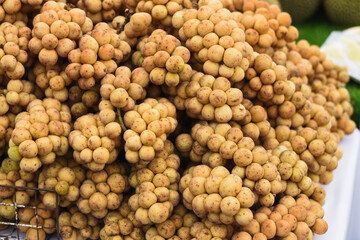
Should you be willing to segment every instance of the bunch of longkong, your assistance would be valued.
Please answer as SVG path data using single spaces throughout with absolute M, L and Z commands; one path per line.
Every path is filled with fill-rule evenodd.
M 2 160 L 0 174 L 0 221 L 12 223 L 18 218 L 18 229 L 25 233 L 27 240 L 42 240 L 56 232 L 57 223 L 60 236 L 65 240 L 99 239 L 106 240 L 219 240 L 223 239 L 236 240 L 308 240 L 326 232 L 328 227 L 324 218 L 325 191 L 322 186 L 331 182 L 343 151 L 337 145 L 345 135 L 353 132 L 355 124 L 350 118 L 353 112 L 349 94 L 345 87 L 350 78 L 346 68 L 335 65 L 316 47 L 303 40 L 298 41 L 298 31 L 292 24 L 291 17 L 277 6 L 258 0 L 141 0 L 0 0 L 0 155 Z M 36 192 L 33 188 L 47 189 Z

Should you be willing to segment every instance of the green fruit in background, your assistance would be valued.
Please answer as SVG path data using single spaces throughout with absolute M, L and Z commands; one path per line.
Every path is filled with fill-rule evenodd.
M 324 7 L 327 14 L 330 20 L 336 24 L 349 25 L 359 25 L 360 23 L 360 1 L 358 0 L 324 0 Z
M 0 205 L 0 216 L 6 219 L 10 220 L 14 219 L 15 215 L 15 207 L 13 206 L 8 206 L 14 202 L 11 199 L 5 199 L 1 202 L 5 204 L 10 204 L 8 205 Z
M 67 194 L 69 189 L 69 184 L 65 181 L 59 181 L 55 186 L 55 190 L 59 195 L 63 195 L 62 196 Z
M 10 158 L 15 161 L 19 161 L 23 158 L 22 157 L 19 152 L 19 147 L 17 146 L 11 146 L 8 150 L 8 154 L 9 158 Z
M 277 6 L 281 7 L 281 5 L 279 1 L 280 0 L 262 0 L 270 4 L 271 5 L 279 5 Z
M 321 0 L 280 0 L 281 8 L 282 6 L 282 11 L 288 12 L 291 15 L 293 22 L 300 22 L 304 21 L 309 18 L 312 17 L 318 8 L 320 4 Z
M 2 170 L 6 173 L 8 173 L 12 171 L 18 171 L 20 169 L 19 166 L 18 162 L 15 161 L 9 158 L 7 158 L 2 161 L 1 166 Z

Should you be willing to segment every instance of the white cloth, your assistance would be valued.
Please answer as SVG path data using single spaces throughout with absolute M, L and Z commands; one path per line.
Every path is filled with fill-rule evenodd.
M 336 64 L 347 67 L 349 74 L 356 82 L 360 83 L 360 27 L 355 27 L 342 31 L 333 31 L 322 46 L 320 51 L 326 52 L 327 58 L 331 60 Z

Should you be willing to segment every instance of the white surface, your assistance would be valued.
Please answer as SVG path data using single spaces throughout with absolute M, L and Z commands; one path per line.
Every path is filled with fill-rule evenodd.
M 356 129 L 353 134 L 344 137 L 344 138 L 339 145 L 343 151 L 343 157 L 339 162 L 338 167 L 334 172 L 334 180 L 328 185 L 324 187 L 326 191 L 325 205 L 324 206 L 325 214 L 324 219 L 327 221 L 329 229 L 325 235 L 315 237 L 316 240 L 354 240 L 360 239 L 360 225 L 358 216 L 360 216 L 360 163 L 359 165 L 360 157 L 360 133 L 358 129 Z
M 357 157 L 357 163 L 355 180 L 353 194 L 352 202 L 351 211 L 347 235 L 346 239 L 351 240 L 356 240 L 360 239 L 360 226 L 359 222 L 360 210 L 360 150 L 359 153 Z M 359 144 L 357 148 L 360 148 Z
M 360 27 L 354 27 L 347 30 L 341 32 L 339 31 L 333 31 L 327 39 L 321 48 L 321 51 L 326 52 L 327 58 L 331 60 L 336 64 L 348 67 L 349 75 L 354 78 L 354 80 L 360 83 Z

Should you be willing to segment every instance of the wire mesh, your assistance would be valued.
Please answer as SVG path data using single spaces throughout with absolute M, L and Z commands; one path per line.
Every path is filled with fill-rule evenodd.
M 40 192 L 50 192 L 55 194 L 56 198 L 56 202 L 57 204 L 59 201 L 59 195 L 53 190 L 45 189 L 30 187 L 26 187 L 6 185 L 0 185 L 0 188 L 10 188 L 14 189 L 14 195 L 13 204 L 0 202 L 0 206 L 9 206 L 14 207 L 15 213 L 15 217 L 14 221 L 0 221 L 0 225 L 10 226 L 10 229 L 0 231 L 0 240 L 21 240 L 26 239 L 25 233 L 22 233 L 18 227 L 33 228 L 37 230 L 37 239 L 40 240 L 39 235 L 39 229 L 50 230 L 55 232 L 46 238 L 56 239 L 60 239 L 58 218 L 59 216 L 59 208 L 58 203 L 55 209 L 44 208 L 42 207 L 38 207 L 37 204 L 39 197 Z M 56 228 L 41 226 L 39 223 L 39 219 L 38 210 L 43 210 L 55 212 L 56 219 L 55 220 L 56 224 Z M 17 191 L 30 191 L 28 190 L 34 191 L 35 206 L 18 204 L 17 203 L 16 195 Z M 34 217 L 36 218 L 36 224 L 30 224 L 20 223 L 19 214 L 19 209 L 23 208 L 33 208 L 35 213 Z

